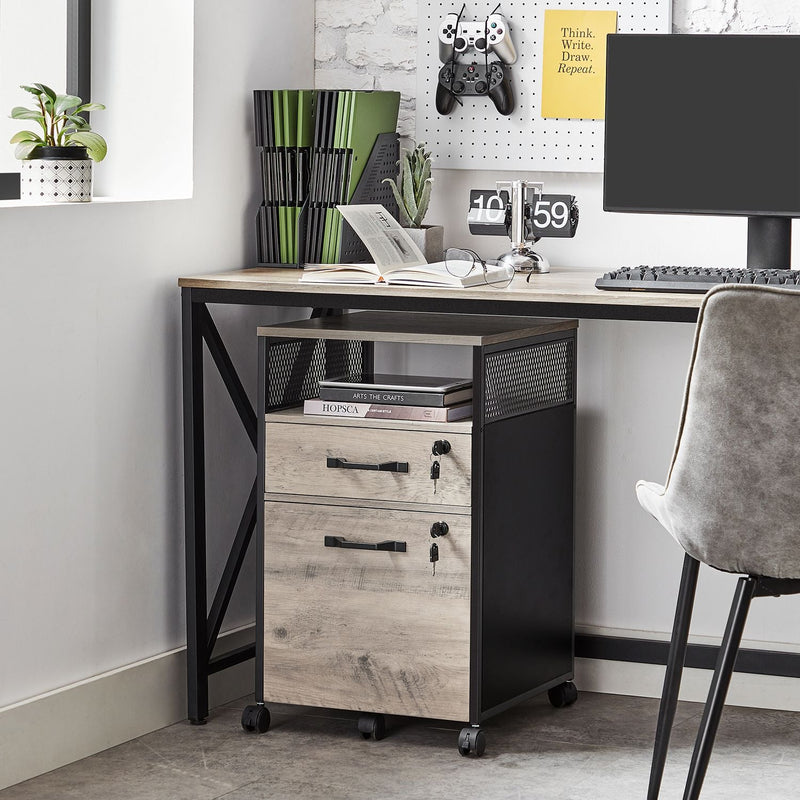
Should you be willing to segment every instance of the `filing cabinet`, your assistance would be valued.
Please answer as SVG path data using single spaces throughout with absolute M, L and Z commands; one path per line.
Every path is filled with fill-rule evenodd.
M 264 490 L 259 514 L 259 589 L 256 705 L 244 709 L 243 724 L 248 730 L 267 730 L 269 702 L 348 709 L 359 713 L 357 728 L 365 738 L 383 739 L 387 714 L 464 722 L 457 744 L 461 755 L 480 755 L 486 746 L 481 721 L 545 690 L 555 706 L 573 703 L 573 526 L 576 320 L 362 312 L 259 328 L 259 484 Z M 473 419 L 441 423 L 304 416 L 301 402 L 316 395 L 320 378 L 372 371 L 375 341 L 459 345 L 472 348 Z M 447 453 L 434 455 L 434 442 L 448 442 Z M 439 462 L 438 479 L 431 479 L 433 460 Z

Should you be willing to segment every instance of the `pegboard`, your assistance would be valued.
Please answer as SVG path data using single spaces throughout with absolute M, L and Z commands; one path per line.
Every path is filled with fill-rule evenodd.
M 456 169 L 517 169 L 566 172 L 603 172 L 604 120 L 546 119 L 541 118 L 541 66 L 544 32 L 544 13 L 545 9 L 614 10 L 618 12 L 618 33 L 669 33 L 671 29 L 671 0 L 504 0 L 498 10 L 507 20 L 518 55 L 518 61 L 509 68 L 516 106 L 509 117 L 500 116 L 489 97 L 467 97 L 448 115 L 440 115 L 434 106 L 440 63 L 438 55 L 438 31 L 441 20 L 450 12 L 458 13 L 462 3 L 457 0 L 419 0 L 417 56 L 417 94 L 416 131 L 417 141 L 428 143 L 436 167 Z M 468 0 L 463 17 L 469 20 L 483 18 L 494 9 L 497 0 Z

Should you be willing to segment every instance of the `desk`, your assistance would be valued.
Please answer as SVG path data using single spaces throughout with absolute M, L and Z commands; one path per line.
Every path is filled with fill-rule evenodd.
M 505 289 L 482 286 L 466 289 L 407 287 L 379 285 L 340 286 L 299 283 L 301 272 L 293 269 L 248 269 L 179 279 L 182 295 L 182 331 L 187 630 L 188 716 L 193 723 L 202 724 L 208 714 L 208 681 L 209 675 L 254 657 L 254 643 L 221 656 L 211 657 L 256 521 L 258 491 L 255 478 L 209 611 L 206 569 L 206 527 L 204 424 L 203 346 L 205 342 L 255 451 L 257 444 L 257 417 L 206 305 L 210 304 L 314 308 L 316 316 L 351 308 L 369 310 L 437 312 L 525 316 L 555 316 L 599 319 L 695 322 L 703 295 L 599 291 L 593 286 L 598 273 L 591 270 L 555 270 L 549 274 L 532 276 L 529 283 L 520 275 Z
M 294 269 L 249 269 L 201 276 L 184 277 L 178 281 L 184 292 L 191 290 L 191 302 L 303 307 L 348 308 L 491 314 L 581 317 L 587 319 L 602 319 L 695 322 L 703 295 L 689 294 L 597 290 L 594 285 L 598 273 L 592 270 L 556 270 L 548 274 L 532 275 L 529 283 L 519 274 L 508 288 L 500 289 L 488 286 L 480 286 L 462 289 L 376 285 L 350 286 L 300 283 L 299 278 L 302 273 Z

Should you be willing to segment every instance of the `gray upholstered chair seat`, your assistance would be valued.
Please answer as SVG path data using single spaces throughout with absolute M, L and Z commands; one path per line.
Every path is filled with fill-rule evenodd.
M 676 501 L 666 487 L 653 482 L 641 480 L 635 484 L 637 499 L 642 508 L 655 518 L 689 555 L 704 563 L 726 572 L 783 578 L 800 578 L 800 546 L 789 548 L 777 543 L 800 537 L 800 505 L 795 497 L 784 498 L 783 529 L 766 528 L 771 522 L 760 519 L 763 508 L 774 504 L 774 498 L 755 497 L 746 487 L 738 503 L 725 501 L 723 495 L 711 499 L 716 513 L 709 515 L 693 514 L 689 508 Z M 713 489 L 700 487 L 699 491 L 714 495 Z
M 685 657 L 699 563 L 741 575 L 737 587 L 692 759 L 684 799 L 693 800 L 699 796 L 752 598 L 800 592 L 800 355 L 797 344 L 800 334 L 800 292 L 764 286 L 723 286 L 708 292 L 700 311 L 676 444 L 665 486 L 642 480 L 635 485 L 639 504 L 662 525 L 686 552 L 658 722 L 648 800 L 658 797 Z

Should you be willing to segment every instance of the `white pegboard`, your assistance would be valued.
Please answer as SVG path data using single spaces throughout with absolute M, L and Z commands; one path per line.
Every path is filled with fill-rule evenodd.
M 438 30 L 441 21 L 448 12 L 458 13 L 462 3 L 453 0 L 419 0 L 417 64 L 417 96 L 416 127 L 417 141 L 429 143 L 436 167 L 458 169 L 517 169 L 566 172 L 601 172 L 603 168 L 603 120 L 543 119 L 541 115 L 541 68 L 545 9 L 614 10 L 618 12 L 618 33 L 669 33 L 671 29 L 671 0 L 505 0 L 497 11 L 507 19 L 519 59 L 510 68 L 516 107 L 509 117 L 500 116 L 489 97 L 467 97 L 448 115 L 440 115 L 434 108 L 438 74 L 442 65 L 438 56 Z M 495 8 L 496 1 L 468 0 L 463 17 L 469 20 L 483 18 Z

